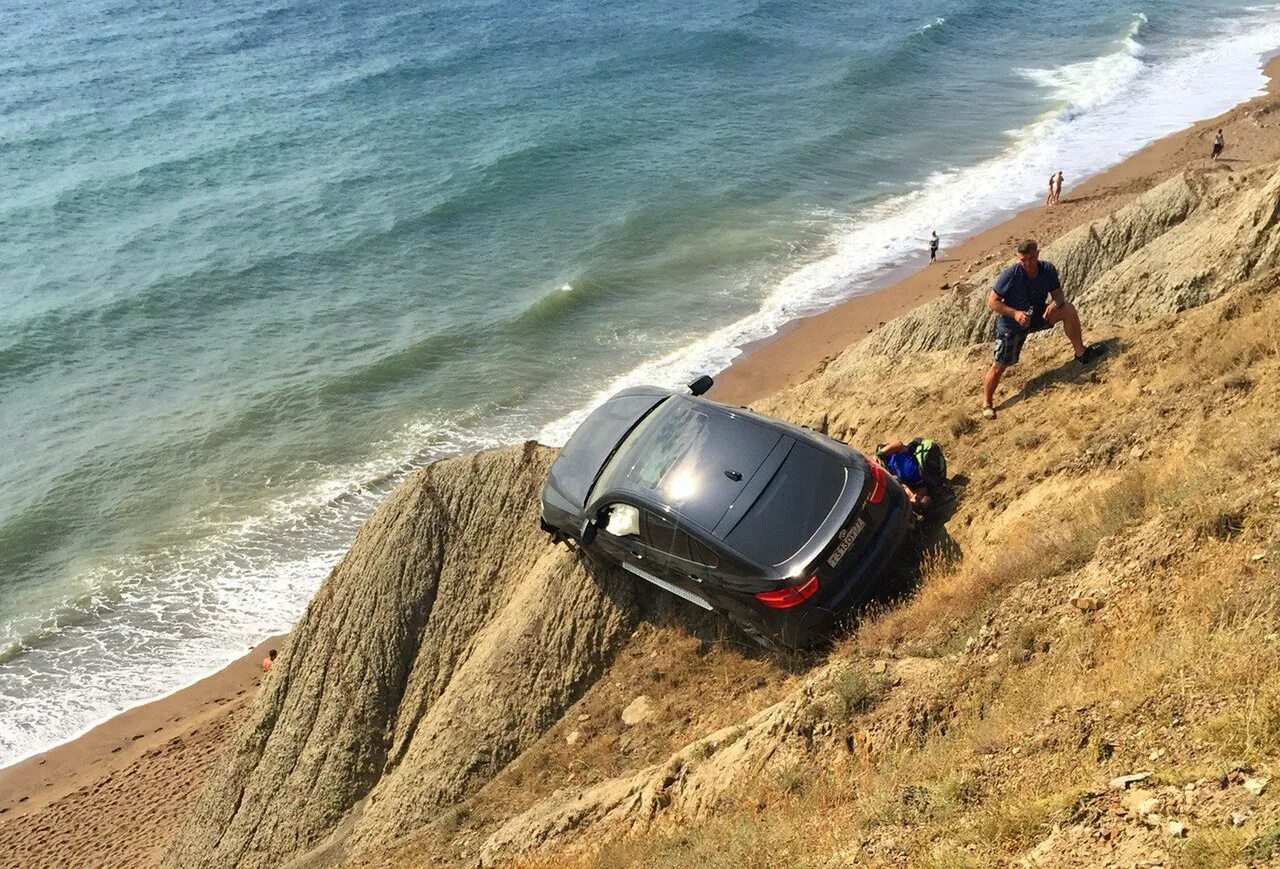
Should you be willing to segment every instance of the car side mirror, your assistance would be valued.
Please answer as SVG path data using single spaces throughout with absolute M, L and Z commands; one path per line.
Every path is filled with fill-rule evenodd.
M 584 520 L 579 534 L 582 546 L 589 546 L 593 541 L 597 535 L 598 527 L 595 520 L 591 518 Z
M 707 375 L 703 375 L 687 385 L 692 395 L 699 396 L 710 390 L 714 383 L 713 377 Z

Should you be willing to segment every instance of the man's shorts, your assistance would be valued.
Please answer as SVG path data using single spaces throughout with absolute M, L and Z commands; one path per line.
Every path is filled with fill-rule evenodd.
M 997 322 L 994 353 L 994 363 L 1006 367 L 1016 364 L 1019 360 L 1022 348 L 1028 335 L 1032 333 L 1051 329 L 1053 325 L 1046 321 L 1041 313 L 1035 313 L 1032 318 L 1030 325 L 1025 331 L 1004 327 L 1001 322 Z

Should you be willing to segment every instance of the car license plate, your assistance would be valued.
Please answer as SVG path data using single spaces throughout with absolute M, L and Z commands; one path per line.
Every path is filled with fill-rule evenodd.
M 860 516 L 854 523 L 841 530 L 838 534 L 840 541 L 827 560 L 828 566 L 835 567 L 847 552 L 866 525 L 866 519 Z

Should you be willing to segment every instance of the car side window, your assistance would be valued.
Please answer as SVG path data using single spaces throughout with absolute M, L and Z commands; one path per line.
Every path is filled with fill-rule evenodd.
M 665 554 L 671 552 L 675 535 L 675 529 L 673 525 L 649 512 L 645 512 L 643 526 L 643 540 L 651 549 Z
M 689 535 L 679 531 L 675 534 L 677 539 L 673 551 L 673 555 L 684 560 L 711 568 L 718 567 L 718 559 L 714 551 Z
M 687 533 L 679 529 L 672 523 L 646 511 L 644 515 L 644 539 L 647 545 L 655 551 L 683 561 L 710 567 L 717 567 L 718 560 L 713 550 L 703 545 Z

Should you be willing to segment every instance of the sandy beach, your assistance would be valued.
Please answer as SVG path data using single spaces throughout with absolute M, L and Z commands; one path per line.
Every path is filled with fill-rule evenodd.
M 0 865 L 33 866 L 97 865 L 146 866 L 156 863 L 197 794 L 221 746 L 240 723 L 261 680 L 260 660 L 267 648 L 286 641 L 273 637 L 227 668 L 179 692 L 120 715 L 72 741 L 0 771 Z M 1004 219 L 966 240 L 952 240 L 941 226 L 943 245 L 938 264 L 910 263 L 884 276 L 884 287 L 812 317 L 790 323 L 778 335 L 750 347 L 734 365 L 718 376 L 712 398 L 741 405 L 803 380 L 877 326 L 935 296 L 994 261 L 1009 258 L 1014 241 L 1030 236 L 1045 241 L 1111 210 L 1189 165 L 1206 166 L 1213 132 L 1221 126 L 1227 143 L 1221 171 L 1280 158 L 1280 101 L 1274 84 L 1280 58 L 1271 58 L 1265 69 L 1273 81 L 1266 94 L 1157 141 L 1109 170 L 1075 184 L 1066 165 L 1067 185 L 1061 205 L 1032 207 Z M 974 371 L 974 410 L 978 405 L 979 370 Z

